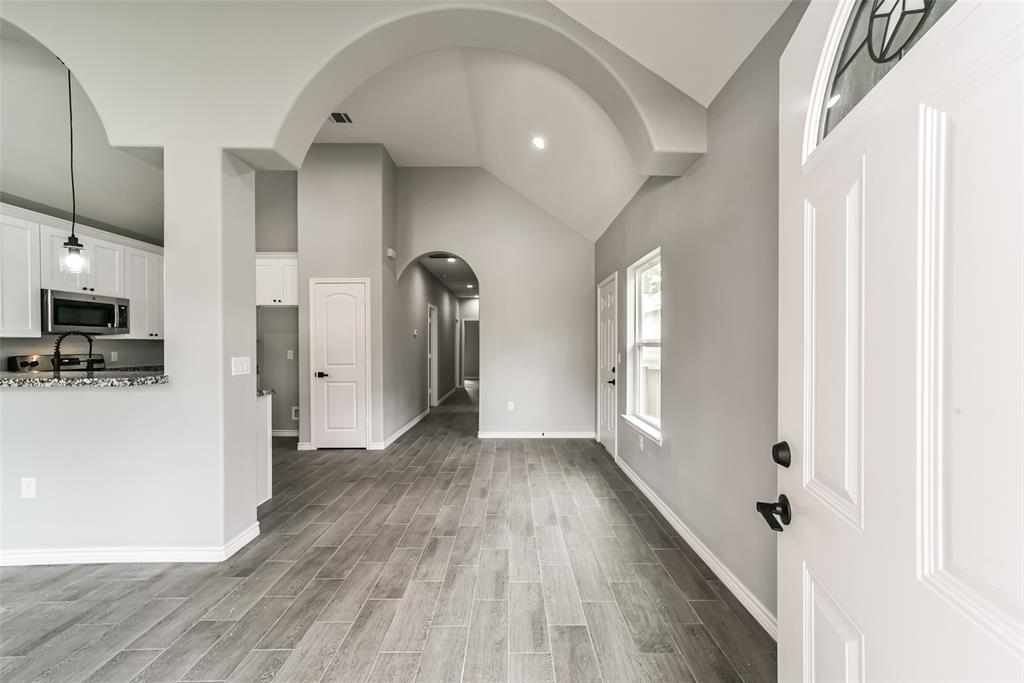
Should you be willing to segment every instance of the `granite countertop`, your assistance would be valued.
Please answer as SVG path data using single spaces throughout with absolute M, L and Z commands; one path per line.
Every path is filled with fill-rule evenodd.
M 170 378 L 161 370 L 142 370 L 131 368 L 112 368 L 104 371 L 97 371 L 91 377 L 82 372 L 65 371 L 59 379 L 55 379 L 51 373 L 0 372 L 0 388 L 32 388 L 65 387 L 127 387 L 166 384 Z
M 257 389 L 256 395 L 259 399 L 259 397 L 270 396 L 276 394 L 276 390 L 271 388 L 266 389 Z

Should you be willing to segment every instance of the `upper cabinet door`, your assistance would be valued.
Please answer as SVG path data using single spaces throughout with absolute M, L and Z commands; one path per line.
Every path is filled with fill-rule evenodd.
M 89 260 L 88 282 L 89 292 L 104 296 L 123 297 L 125 293 L 124 276 L 124 257 L 125 249 L 123 245 L 91 237 L 82 237 Z
M 298 305 L 298 267 L 297 260 L 289 260 L 287 261 L 282 261 L 281 268 L 282 294 L 280 303 L 284 305 Z
M 43 225 L 39 229 L 41 247 L 40 288 L 62 291 L 88 291 L 88 279 L 86 275 L 64 272 L 60 270 L 61 261 L 66 251 L 63 245 L 69 236 L 69 232 Z
M 256 302 L 257 306 L 277 305 L 281 297 L 281 272 L 280 265 L 275 259 L 256 259 Z
M 127 248 L 125 252 L 125 295 L 129 302 L 129 323 L 130 331 L 127 337 L 132 338 L 148 338 L 150 330 L 149 313 L 152 301 L 149 283 L 149 270 L 151 254 L 137 249 Z
M 0 337 L 41 337 L 40 311 L 39 228 L 38 224 L 11 217 L 0 216 Z
M 148 318 L 149 332 L 156 338 L 162 339 L 164 334 L 164 256 L 156 254 L 149 254 L 149 266 L 148 270 L 149 284 L 149 302 Z

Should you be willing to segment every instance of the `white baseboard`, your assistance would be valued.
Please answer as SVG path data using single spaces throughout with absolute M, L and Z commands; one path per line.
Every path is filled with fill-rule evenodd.
M 0 551 L 0 566 L 51 565 L 109 563 L 161 563 L 220 562 L 226 560 L 260 534 L 259 524 L 258 521 L 222 546 L 216 547 L 102 547 Z
M 424 411 L 415 417 L 408 423 L 394 433 L 385 442 L 372 443 L 368 445 L 367 450 L 383 450 L 387 448 L 422 420 L 429 414 L 429 409 Z
M 561 432 L 557 431 L 541 432 L 490 432 L 480 431 L 477 438 L 484 439 L 593 439 L 595 435 L 594 431 L 586 432 Z
M 434 405 L 439 406 L 442 404 L 455 393 L 457 387 L 453 387 L 453 388 L 438 400 Z
M 704 561 L 713 572 L 769 634 L 773 639 L 777 639 L 777 618 L 703 542 L 627 464 L 620 457 L 614 460 L 629 478 L 658 509 L 675 530 Z
M 315 450 L 313 444 L 309 442 L 299 442 L 297 445 L 297 451 L 306 451 Z
M 298 430 L 282 429 L 272 429 L 271 433 L 273 437 L 298 437 Z

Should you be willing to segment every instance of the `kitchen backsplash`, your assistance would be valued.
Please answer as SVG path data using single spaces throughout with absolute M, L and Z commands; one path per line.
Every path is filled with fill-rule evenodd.
M 164 361 L 163 340 L 126 340 L 110 339 L 96 336 L 93 351 L 104 354 L 108 367 L 162 365 Z M 43 335 L 42 338 L 0 338 L 0 370 L 6 370 L 8 356 L 40 354 L 52 354 L 57 335 Z M 62 353 L 86 353 L 89 344 L 80 337 L 75 336 L 66 338 L 62 345 Z M 116 361 L 111 358 L 111 351 L 116 351 L 119 357 Z

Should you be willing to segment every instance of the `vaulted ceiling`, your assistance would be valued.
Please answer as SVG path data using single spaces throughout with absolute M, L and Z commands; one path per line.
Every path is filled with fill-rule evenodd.
M 708 106 L 721 89 L 789 4 L 788 0 L 550 0 L 561 10 L 703 105 Z
M 592 241 L 599 237 L 645 179 L 637 173 L 623 139 L 603 110 L 577 85 L 543 65 L 510 53 L 477 49 L 453 49 L 427 54 L 401 62 L 375 75 L 339 105 L 339 110 L 349 114 L 353 123 L 325 122 L 316 142 L 383 142 L 398 166 L 480 166 Z M 544 139 L 545 149 L 538 149 L 532 142 L 537 135 Z

